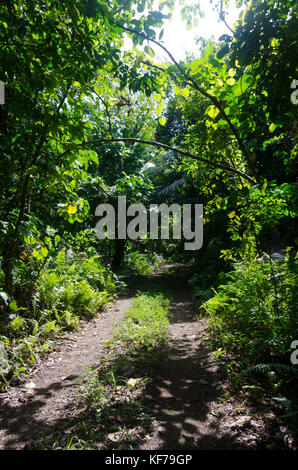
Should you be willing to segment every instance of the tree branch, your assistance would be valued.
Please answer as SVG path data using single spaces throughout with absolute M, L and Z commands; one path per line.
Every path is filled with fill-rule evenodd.
M 221 0 L 220 8 L 219 17 L 224 23 L 226 27 L 230 30 L 230 31 L 234 36 L 234 31 L 232 29 L 227 23 L 225 19 L 225 12 L 223 10 L 223 0 Z
M 125 137 L 121 138 L 101 138 L 89 141 L 82 142 L 81 144 L 77 144 L 77 146 L 82 147 L 94 144 L 101 143 L 121 142 L 138 143 L 146 145 L 150 145 L 159 148 L 172 151 L 183 156 L 191 158 L 202 162 L 206 164 L 207 166 L 223 170 L 227 172 L 231 172 L 237 174 L 251 183 L 256 183 L 253 179 L 245 173 L 230 166 L 219 163 L 215 163 L 209 160 L 184 150 L 178 149 L 169 145 L 159 142 L 130 137 Z M 59 155 L 59 159 L 60 158 L 72 150 L 69 149 Z
M 191 86 L 200 93 L 211 101 L 216 107 L 220 112 L 220 113 L 227 123 L 230 129 L 235 137 L 240 149 L 246 159 L 249 169 L 257 182 L 258 178 L 248 151 L 247 151 L 240 135 L 238 131 L 231 121 L 229 117 L 226 113 L 223 106 L 220 101 L 198 85 L 194 79 L 186 72 L 176 60 L 169 50 L 165 46 L 154 39 L 148 36 L 144 33 L 140 32 L 128 27 L 122 25 L 110 19 L 111 23 L 113 23 L 124 30 L 133 34 L 136 34 L 144 39 L 149 41 L 153 43 L 163 50 L 168 56 L 179 71 L 188 82 L 189 86 Z

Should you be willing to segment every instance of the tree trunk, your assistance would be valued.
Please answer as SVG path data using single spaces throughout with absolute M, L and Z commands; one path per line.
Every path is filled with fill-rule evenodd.
M 126 246 L 126 240 L 118 239 L 116 239 L 115 242 L 115 250 L 111 266 L 112 271 L 116 271 L 119 270 L 123 260 Z

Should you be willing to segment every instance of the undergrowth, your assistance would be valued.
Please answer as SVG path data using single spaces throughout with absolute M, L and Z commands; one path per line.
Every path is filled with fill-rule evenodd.
M 95 248 L 92 252 L 84 253 L 76 252 L 70 249 L 61 249 L 37 270 L 36 279 L 34 283 L 34 289 L 31 293 L 30 302 L 24 307 L 25 303 L 8 297 L 4 299 L 7 312 L 0 324 L 0 380 L 5 387 L 11 379 L 16 380 L 25 374 L 29 366 L 36 363 L 41 355 L 49 351 L 54 338 L 65 330 L 77 328 L 81 319 L 87 319 L 92 317 L 98 312 L 114 297 L 124 289 L 124 284 L 120 282 L 116 276 L 103 265 L 100 258 L 96 253 Z M 20 286 L 25 291 L 32 287 Z M 20 274 L 16 272 L 16 283 Z
M 155 271 L 164 260 L 162 256 L 155 253 L 150 252 L 146 252 L 142 253 L 138 251 L 128 251 L 125 255 L 124 262 L 127 267 L 131 269 L 134 273 L 142 275 L 146 275 L 151 274 Z
M 229 374 L 233 379 L 233 385 L 244 389 L 252 395 L 266 396 L 285 408 L 284 417 L 290 425 L 292 434 L 298 436 L 298 405 L 296 393 L 298 381 L 297 366 L 290 362 L 292 341 L 298 339 L 297 304 L 297 259 L 292 252 L 288 251 L 285 257 L 279 256 L 274 259 L 265 254 L 251 259 L 234 262 L 233 271 L 222 273 L 210 283 L 206 282 L 204 291 L 199 283 L 200 275 L 195 276 L 192 282 L 195 298 L 201 301 L 199 311 L 209 319 L 210 339 L 210 347 L 216 350 L 217 357 L 225 363 Z M 208 273 L 204 272 L 205 280 Z

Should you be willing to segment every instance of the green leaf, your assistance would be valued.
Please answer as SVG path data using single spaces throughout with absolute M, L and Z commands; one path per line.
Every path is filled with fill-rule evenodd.
M 150 46 L 146 46 L 145 45 L 144 50 L 150 57 L 154 57 L 155 55 L 154 51 Z
M 45 257 L 48 255 L 48 250 L 44 245 L 41 249 L 41 252 L 44 258 Z
M 15 300 L 14 300 L 10 302 L 9 307 L 11 311 L 16 312 L 17 312 L 18 308 L 17 304 Z
M 271 123 L 269 127 L 270 134 L 271 132 L 272 134 L 275 130 L 277 126 L 276 124 L 272 123 Z
M 224 57 L 229 51 L 229 47 L 227 44 L 225 45 L 221 48 L 217 54 L 218 59 L 220 59 Z

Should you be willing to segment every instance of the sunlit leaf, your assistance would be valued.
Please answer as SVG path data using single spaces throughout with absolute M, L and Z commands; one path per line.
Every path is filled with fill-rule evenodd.
M 206 111 L 206 114 L 213 119 L 217 116 L 219 112 L 218 108 L 217 108 L 213 105 L 212 105 L 208 107 Z
M 68 209 L 67 210 L 68 214 L 75 214 L 77 211 L 77 206 L 75 205 L 69 205 Z
M 182 93 L 180 94 L 186 98 L 189 96 L 189 89 L 185 88 L 183 88 L 180 93 Z
M 234 85 L 236 82 L 236 80 L 235 79 L 231 77 L 231 78 L 228 79 L 227 82 L 230 86 Z

